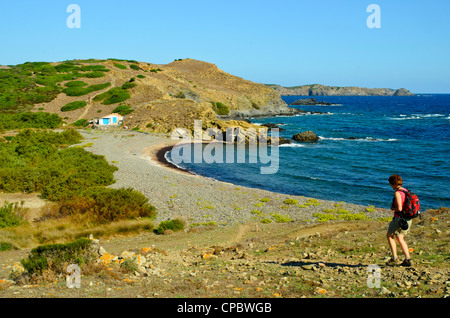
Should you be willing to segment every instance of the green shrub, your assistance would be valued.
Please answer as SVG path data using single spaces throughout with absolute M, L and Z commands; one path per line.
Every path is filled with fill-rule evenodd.
M 293 220 L 288 217 L 280 214 L 271 213 L 270 216 L 276 221 L 274 222 L 281 223 L 287 223 L 292 221 Z
M 143 75 L 139 74 L 138 76 L 137 74 L 137 77 L 142 79 L 145 78 L 145 75 Z
M 5 202 L 2 207 L 1 205 L 0 208 L 0 228 L 11 227 L 19 225 L 23 222 L 22 218 L 16 213 L 23 209 L 22 205 L 21 205 L 17 203 L 9 203 Z
M 290 205 L 295 205 L 299 202 L 297 200 L 293 199 L 288 199 L 284 200 L 284 203 Z
M 140 67 L 138 65 L 134 64 L 130 64 L 130 68 L 134 70 L 140 70 Z
M 75 102 L 71 102 L 62 107 L 61 110 L 63 112 L 75 110 L 83 107 L 87 105 L 88 104 L 84 101 L 73 101 Z
M 157 234 L 162 234 L 167 230 L 171 230 L 175 232 L 176 231 L 180 231 L 184 229 L 185 225 L 183 221 L 178 219 L 173 219 L 175 220 L 169 220 L 160 222 L 159 226 L 153 231 Z
M 0 129 L 9 130 L 15 129 L 34 128 L 39 128 L 44 129 L 48 128 L 53 129 L 61 126 L 63 122 L 61 118 L 57 114 L 53 114 L 42 112 L 27 112 L 19 114 L 0 114 Z
M 89 84 L 83 81 L 71 81 L 64 84 L 66 85 L 64 86 L 69 87 L 81 87 L 86 86 Z
M 96 84 L 86 87 L 78 86 L 74 86 L 63 89 L 62 92 L 69 96 L 80 96 L 88 94 L 92 92 L 104 89 L 112 84 L 108 82 L 106 83 L 100 84 Z
M 77 127 L 86 127 L 88 124 L 89 123 L 87 119 L 80 119 L 71 124 Z
M 97 78 L 105 76 L 104 72 L 100 71 L 94 71 L 89 73 L 83 74 L 84 75 L 79 74 L 80 77 L 95 78 Z
M 219 115 L 228 115 L 229 113 L 229 107 L 224 104 L 220 102 L 212 102 L 213 108 L 215 112 Z
M 114 63 L 114 66 L 120 69 L 127 69 L 126 65 L 125 65 L 118 63 Z
M 84 65 L 79 69 L 82 71 L 98 71 L 107 72 L 110 70 L 106 69 L 105 65 Z
M 130 98 L 131 97 L 127 90 L 122 88 L 123 87 L 116 87 L 94 97 L 94 101 L 103 101 L 103 105 L 108 105 L 122 102 Z
M 15 246 L 8 242 L 0 241 L 0 252 L 12 250 L 18 249 Z
M 156 208 L 148 203 L 148 199 L 141 193 L 130 188 L 113 189 L 104 187 L 91 187 L 70 198 L 59 203 L 58 211 L 58 215 L 47 215 L 46 218 L 62 217 L 79 215 L 83 215 L 93 222 L 100 224 L 104 224 L 121 220 L 143 218 L 154 218 L 156 214 Z
M 80 267 L 85 264 L 88 264 L 95 260 L 95 254 L 91 247 L 92 241 L 89 239 L 81 238 L 75 241 L 63 244 L 56 244 L 42 245 L 32 249 L 28 257 L 21 260 L 21 263 L 28 274 L 42 274 L 43 271 L 49 269 L 58 274 L 66 274 L 66 267 L 70 264 L 78 264 Z
M 138 84 L 134 83 L 129 82 L 125 83 L 121 86 L 123 89 L 129 89 L 134 87 Z
M 0 191 L 7 192 L 39 192 L 43 198 L 55 201 L 62 198 L 71 196 L 75 193 L 93 186 L 105 186 L 114 183 L 113 173 L 118 169 L 109 164 L 104 157 L 93 154 L 82 149 L 66 146 L 78 143 L 82 137 L 77 131 L 69 129 L 59 133 L 44 131 L 36 131 L 26 130 L 19 133 L 9 143 L 0 143 Z
M 133 112 L 135 110 L 130 107 L 132 106 L 126 105 L 121 105 L 117 107 L 113 110 L 113 113 L 117 113 L 123 116 L 127 115 Z

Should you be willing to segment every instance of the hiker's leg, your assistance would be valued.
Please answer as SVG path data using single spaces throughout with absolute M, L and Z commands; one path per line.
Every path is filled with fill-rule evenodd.
M 397 241 L 398 241 L 402 250 L 404 254 L 406 259 L 410 259 L 410 256 L 408 247 L 406 241 L 404 240 L 404 236 L 403 234 L 399 234 L 397 237 Z
M 392 256 L 395 260 L 397 258 L 397 254 L 396 243 L 394 238 L 394 234 L 390 234 L 389 231 L 386 236 L 391 250 Z

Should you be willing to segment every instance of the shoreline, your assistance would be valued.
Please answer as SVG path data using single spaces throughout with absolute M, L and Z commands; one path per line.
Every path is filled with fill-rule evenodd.
M 223 226 L 236 224 L 268 222 L 306 222 L 306 224 L 315 224 L 319 222 L 314 214 L 319 213 L 324 214 L 325 210 L 336 209 L 337 203 L 351 214 L 358 214 L 365 213 L 371 218 L 391 216 L 390 211 L 377 207 L 374 212 L 366 212 L 366 206 L 350 203 L 311 198 L 305 196 L 284 194 L 263 189 L 243 186 L 194 174 L 173 164 L 165 158 L 166 152 L 172 149 L 174 145 L 180 142 L 169 140 L 164 136 L 153 134 L 138 134 L 128 131 L 100 132 L 89 132 L 83 131 L 84 141 L 93 145 L 86 149 L 96 154 L 105 156 L 106 160 L 117 166 L 119 170 L 114 173 L 115 182 L 110 188 L 132 188 L 142 193 L 149 199 L 149 203 L 156 207 L 158 212 L 154 222 L 157 223 L 169 219 L 180 218 L 186 221 L 190 226 L 213 224 Z M 288 203 L 287 199 L 294 200 L 296 204 Z

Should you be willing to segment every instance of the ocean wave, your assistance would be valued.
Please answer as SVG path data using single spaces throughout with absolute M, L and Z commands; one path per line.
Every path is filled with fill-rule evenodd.
M 295 147 L 293 148 L 298 147 L 305 147 L 305 145 L 296 143 L 292 143 L 288 144 L 282 144 L 278 146 L 281 147 Z
M 320 140 L 342 141 L 353 141 L 372 142 L 390 142 L 397 141 L 397 139 L 389 138 L 391 139 L 377 139 L 372 137 L 358 138 L 350 138 L 332 137 L 328 137 L 318 136 Z
M 389 117 L 389 119 L 394 120 L 417 120 L 431 118 L 440 118 L 445 116 L 447 115 L 441 114 L 412 114 L 408 116 L 409 115 L 400 114 L 399 117 Z M 448 116 L 444 118 L 447 119 L 450 117 L 450 116 Z

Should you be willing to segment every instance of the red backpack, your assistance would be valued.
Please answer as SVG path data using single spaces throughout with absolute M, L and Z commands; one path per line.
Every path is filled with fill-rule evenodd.
M 420 205 L 418 196 L 414 193 L 409 190 L 399 190 L 402 191 L 405 195 L 405 200 L 403 206 L 402 214 L 407 220 L 412 219 L 418 217 L 420 214 Z

